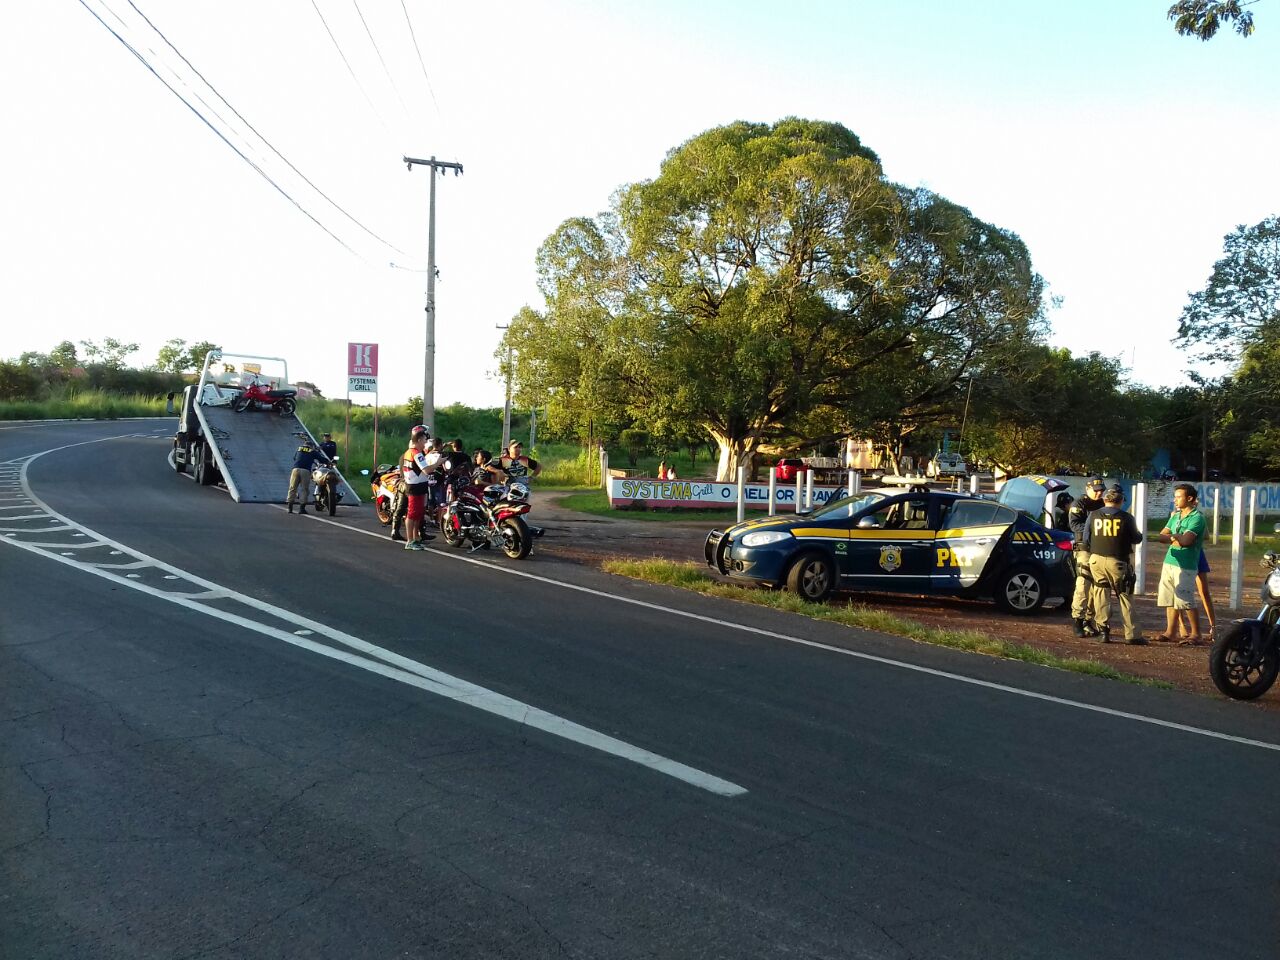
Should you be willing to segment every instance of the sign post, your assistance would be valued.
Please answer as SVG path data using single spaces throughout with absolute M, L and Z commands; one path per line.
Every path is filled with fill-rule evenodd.
M 376 468 L 377 462 L 379 415 L 378 386 L 378 344 L 348 342 L 348 382 L 347 395 L 348 417 L 348 434 L 346 455 L 350 458 L 349 426 L 350 394 L 354 392 L 373 392 L 375 397 L 373 441 L 373 462 L 370 466 Z

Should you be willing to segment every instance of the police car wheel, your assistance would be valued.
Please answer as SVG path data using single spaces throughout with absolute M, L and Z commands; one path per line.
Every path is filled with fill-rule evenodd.
M 834 588 L 835 574 L 834 564 L 829 557 L 816 553 L 808 553 L 798 558 L 790 568 L 787 579 L 787 586 L 790 591 L 811 602 L 820 602 L 828 597 Z
M 1042 575 L 1030 567 L 1021 566 L 1012 568 L 1001 575 L 996 587 L 995 598 L 998 605 L 1008 612 L 1021 615 L 1029 615 L 1039 610 L 1044 604 L 1046 597 L 1045 583 Z

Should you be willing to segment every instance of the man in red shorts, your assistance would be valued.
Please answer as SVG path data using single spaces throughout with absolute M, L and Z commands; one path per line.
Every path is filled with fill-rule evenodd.
M 427 463 L 426 450 L 429 433 L 425 426 L 416 426 L 411 433 L 411 445 L 402 456 L 400 465 L 407 505 L 405 550 L 421 551 L 425 549 L 423 541 L 435 538 L 423 530 L 426 499 L 429 489 L 428 479 L 431 468 Z

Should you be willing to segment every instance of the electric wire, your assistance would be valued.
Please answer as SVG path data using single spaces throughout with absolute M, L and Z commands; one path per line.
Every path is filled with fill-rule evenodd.
M 183 54 L 132 0 L 126 0 L 130 6 L 182 61 L 214 94 L 238 118 L 281 160 L 308 185 L 345 217 L 371 237 L 403 256 L 409 256 L 405 252 L 369 228 L 329 196 L 289 160 L 236 109 L 218 90 Z M 209 108 L 228 128 L 233 127 L 211 108 Z M 201 97 L 201 102 L 208 106 Z
M 342 60 L 369 107 L 389 138 L 395 139 L 385 120 L 377 109 L 355 72 L 337 40 L 315 0 L 311 0 L 312 6 L 329 36 Z
M 347 251 L 364 262 L 369 263 L 367 259 L 346 243 L 305 208 L 256 163 L 234 144 L 218 129 L 189 101 L 170 84 L 133 45 L 108 24 L 85 0 L 77 1 L 110 33 L 154 76 L 220 139 L 305 216 Z
M 413 122 L 406 104 L 398 89 L 380 49 L 357 0 L 351 0 L 373 48 L 382 66 L 389 83 L 401 106 L 406 120 L 412 129 Z
M 443 119 L 422 55 L 412 24 L 405 0 L 400 0 L 402 8 L 417 57 L 431 99 L 438 118 Z

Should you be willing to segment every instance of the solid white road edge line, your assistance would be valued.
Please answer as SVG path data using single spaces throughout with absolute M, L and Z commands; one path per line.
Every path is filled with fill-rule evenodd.
M 484 711 L 644 766 L 720 796 L 733 797 L 747 793 L 746 789 L 731 782 L 609 736 L 543 710 L 427 666 L 326 625 L 210 582 L 113 540 L 56 512 L 30 490 L 26 466 L 43 455 L 80 444 L 72 444 L 31 455 L 23 465 L 22 483 L 29 496 L 51 515 L 107 545 L 117 548 L 217 594 L 215 598 L 235 601 L 301 628 L 307 628 L 337 642 L 379 659 L 366 659 L 238 615 L 209 606 L 187 594 L 175 594 L 115 575 L 102 567 L 90 566 L 14 539 L 0 541 L 192 610 Z
M 793 636 L 762 628 L 734 622 L 637 599 L 620 596 L 580 585 L 556 580 L 540 575 L 428 546 L 428 552 L 457 561 L 474 564 L 499 573 L 523 578 L 553 586 L 680 617 L 849 657 L 1067 707 L 1134 721 L 1214 739 L 1280 752 L 1280 744 L 1250 739 L 1177 722 L 1074 700 L 963 675 Z M 329 523 L 353 532 L 384 539 L 382 534 L 353 527 L 322 517 L 311 517 L 316 522 Z

